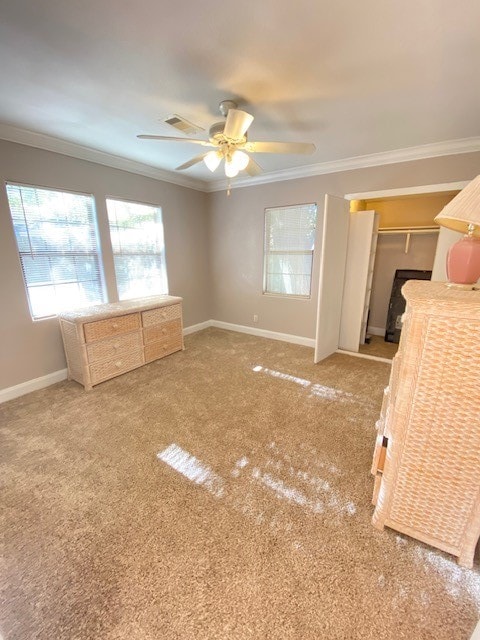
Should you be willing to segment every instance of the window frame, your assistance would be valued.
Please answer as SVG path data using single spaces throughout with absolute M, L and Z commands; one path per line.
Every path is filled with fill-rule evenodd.
M 318 204 L 315 200 L 314 202 L 307 202 L 288 205 L 283 205 L 269 206 L 264 208 L 264 226 L 263 249 L 263 276 L 262 295 L 269 297 L 278 297 L 284 299 L 290 299 L 307 301 L 312 299 L 312 288 L 313 272 L 315 252 L 315 242 L 312 251 L 303 250 L 295 251 L 278 251 L 277 253 L 296 255 L 311 255 L 312 259 L 310 275 L 309 289 L 309 293 L 305 295 L 267 291 L 267 273 L 268 257 L 276 252 L 268 251 L 267 244 L 267 211 L 277 209 L 285 209 L 314 206 L 316 209 L 315 234 L 315 241 L 318 229 Z
M 98 281 L 101 299 L 96 303 L 91 304 L 103 304 L 107 299 L 107 289 L 105 280 L 104 263 L 102 252 L 101 238 L 100 237 L 96 202 L 94 194 L 77 190 L 15 181 L 13 180 L 4 180 L 5 195 L 7 202 L 12 232 L 15 243 L 15 248 L 19 267 L 21 272 L 26 298 L 31 319 L 34 322 L 40 322 L 58 317 L 58 313 L 53 313 L 46 315 L 38 316 L 34 315 L 32 304 L 30 297 L 29 288 L 26 278 L 22 260 L 22 255 L 32 255 L 34 251 L 21 251 L 18 242 L 17 235 L 15 231 L 15 223 L 10 203 L 7 186 L 33 189 L 41 191 L 56 192 L 61 194 L 76 195 L 85 197 L 91 199 L 92 216 L 92 232 L 96 248 L 96 252 L 86 253 L 70 252 L 66 255 L 77 256 L 92 256 L 95 260 L 97 265 Z M 45 252 L 51 255 L 65 255 L 65 252 Z M 29 235 L 28 224 L 26 224 L 27 233 Z
M 169 295 L 169 287 L 167 261 L 167 253 L 165 237 L 165 228 L 163 210 L 162 206 L 157 203 L 144 201 L 142 202 L 134 199 L 121 197 L 116 195 L 107 195 L 105 197 L 106 224 L 111 251 L 111 257 L 113 265 L 113 274 L 115 285 L 117 300 L 130 300 L 135 298 L 121 298 L 119 291 L 119 283 L 117 276 L 115 261 L 115 256 L 129 255 L 116 252 L 113 246 L 108 207 L 109 200 L 117 203 L 136 205 L 158 209 L 160 213 L 162 226 L 164 250 L 163 251 L 163 264 L 165 275 L 166 289 L 166 293 L 154 293 L 149 295 Z M 147 254 L 133 253 L 130 255 L 162 255 L 157 253 Z M 149 297 L 141 295 L 136 297 Z

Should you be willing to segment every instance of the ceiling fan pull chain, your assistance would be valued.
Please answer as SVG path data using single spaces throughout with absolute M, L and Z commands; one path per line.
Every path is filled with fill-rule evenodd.
M 229 179 L 227 183 L 227 192 L 226 194 L 228 198 L 231 194 L 231 180 Z

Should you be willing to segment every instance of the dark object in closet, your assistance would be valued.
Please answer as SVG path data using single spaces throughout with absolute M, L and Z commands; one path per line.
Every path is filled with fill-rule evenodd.
M 402 325 L 402 317 L 405 310 L 406 303 L 401 293 L 401 289 L 408 280 L 431 280 L 432 271 L 424 270 L 396 270 L 391 293 L 386 326 L 385 341 L 393 343 L 399 343 Z

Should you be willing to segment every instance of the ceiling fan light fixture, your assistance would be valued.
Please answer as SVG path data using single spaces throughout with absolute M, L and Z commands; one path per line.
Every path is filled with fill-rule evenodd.
M 232 162 L 235 167 L 240 171 L 244 170 L 248 164 L 250 159 L 248 155 L 244 152 L 236 149 L 232 155 Z
M 239 168 L 235 165 L 232 159 L 227 157 L 225 160 L 225 175 L 229 178 L 233 178 L 237 176 L 239 172 Z
M 210 151 L 205 155 L 204 160 L 205 164 L 211 172 L 214 172 L 218 167 L 221 161 L 221 154 L 217 151 Z

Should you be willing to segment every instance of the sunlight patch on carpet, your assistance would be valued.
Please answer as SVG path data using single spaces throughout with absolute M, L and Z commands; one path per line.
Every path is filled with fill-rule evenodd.
M 257 365 L 251 369 L 255 372 L 262 372 L 273 377 L 293 382 L 302 386 L 307 387 L 311 385 L 311 381 L 295 376 L 274 370 L 260 366 L 261 365 Z
M 263 485 L 272 490 L 278 498 L 285 499 L 290 502 L 293 502 L 303 507 L 306 507 L 310 509 L 315 513 L 322 513 L 324 510 L 324 505 L 319 500 L 315 501 L 308 499 L 306 495 L 294 487 L 288 486 L 281 480 L 272 476 L 268 473 L 263 473 L 257 468 L 252 469 L 252 476 L 255 480 L 259 480 Z
M 417 546 L 414 551 L 416 561 L 423 563 L 427 562 L 439 576 L 443 577 L 445 589 L 450 596 L 460 599 L 463 598 L 463 590 L 467 591 L 474 602 L 479 613 L 480 613 L 480 575 L 473 570 L 460 567 L 455 560 L 444 557 L 439 552 L 426 549 Z
M 356 397 L 351 393 L 346 392 L 342 390 L 312 382 L 312 381 L 289 374 L 257 365 L 251 368 L 255 372 L 261 372 L 272 377 L 295 383 L 310 391 L 310 397 L 317 397 L 328 400 L 334 400 L 342 402 L 355 401 Z
M 224 481 L 221 477 L 214 473 L 212 469 L 187 452 L 177 445 L 173 443 L 165 449 L 157 454 L 157 458 L 165 463 L 188 479 L 192 481 L 196 484 L 204 486 L 208 491 L 217 497 L 222 497 L 224 494 Z

